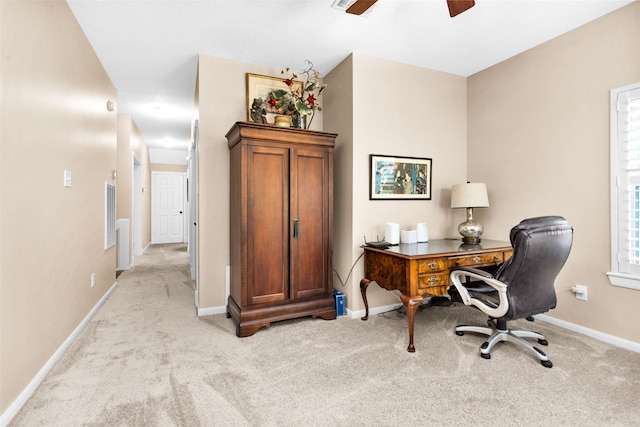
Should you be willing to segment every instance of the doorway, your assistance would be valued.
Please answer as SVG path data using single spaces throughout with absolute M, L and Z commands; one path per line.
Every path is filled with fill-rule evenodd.
M 185 242 L 185 228 L 187 215 L 185 214 L 186 202 L 186 173 L 180 172 L 152 172 L 152 243 L 156 244 L 165 243 L 178 243 Z
M 189 233 L 188 250 L 190 258 L 190 267 L 191 279 L 196 285 L 196 307 L 198 306 L 197 295 L 197 284 L 198 268 L 197 264 L 198 256 L 198 235 L 197 231 L 198 217 L 198 140 L 199 136 L 198 123 L 196 119 L 194 125 L 193 140 L 189 151 L 188 164 L 188 197 L 189 220 L 188 225 Z
M 132 180 L 132 215 L 131 228 L 132 250 L 131 265 L 135 265 L 135 256 L 139 256 L 143 254 L 142 241 L 142 173 L 141 175 L 142 165 L 140 161 L 134 154 L 132 160 L 133 179 Z

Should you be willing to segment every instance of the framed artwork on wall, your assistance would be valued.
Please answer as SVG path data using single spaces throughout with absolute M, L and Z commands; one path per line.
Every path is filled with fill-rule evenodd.
M 370 189 L 369 200 L 431 200 L 432 162 L 431 158 L 406 157 L 382 155 L 371 154 L 370 159 Z
M 246 95 L 247 93 L 246 105 L 247 121 L 262 123 L 261 116 L 265 116 L 267 124 L 273 124 L 275 116 L 282 113 L 272 106 L 267 102 L 272 91 L 279 89 L 289 91 L 289 87 L 285 83 L 283 78 L 266 76 L 248 73 L 246 75 Z M 299 88 L 302 92 L 302 81 L 293 81 L 293 89 Z M 260 111 L 258 115 L 255 114 Z

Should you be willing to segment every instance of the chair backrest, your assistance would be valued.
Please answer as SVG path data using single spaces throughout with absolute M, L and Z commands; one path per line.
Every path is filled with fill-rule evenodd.
M 496 274 L 497 279 L 508 285 L 507 295 L 509 302 L 509 309 L 505 317 L 513 319 L 526 317 L 545 312 L 556 307 L 557 300 L 554 286 L 557 276 L 563 267 L 569 255 L 572 245 L 573 229 L 566 219 L 558 216 L 546 216 L 523 220 L 520 224 L 512 228 L 510 235 L 511 243 L 514 249 L 513 255 L 500 269 Z

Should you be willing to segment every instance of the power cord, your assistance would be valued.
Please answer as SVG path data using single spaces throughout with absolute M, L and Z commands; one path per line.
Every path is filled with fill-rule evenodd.
M 363 257 L 364 253 L 364 252 L 359 255 L 359 256 L 354 263 L 349 271 L 348 275 L 345 281 L 342 280 L 339 274 L 335 269 L 333 270 L 337 276 L 342 286 L 345 287 L 355 267 L 359 260 Z

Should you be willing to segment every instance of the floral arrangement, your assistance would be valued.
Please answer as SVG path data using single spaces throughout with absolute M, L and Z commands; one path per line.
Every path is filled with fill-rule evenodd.
M 319 85 L 320 73 L 315 70 L 312 62 L 306 59 L 307 68 L 299 74 L 304 77 L 304 82 L 296 81 L 299 76 L 291 71 L 288 67 L 284 70 L 281 70 L 281 74 L 285 77 L 283 81 L 289 89 L 277 89 L 272 91 L 267 100 L 268 105 L 273 108 L 286 115 L 292 116 L 294 122 L 298 122 L 298 126 L 307 129 L 310 125 L 315 115 L 316 110 L 321 112 L 322 108 L 317 98 L 326 89 L 327 84 Z M 309 120 L 305 120 L 307 116 L 310 116 Z

